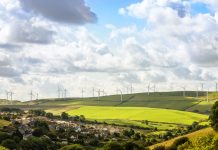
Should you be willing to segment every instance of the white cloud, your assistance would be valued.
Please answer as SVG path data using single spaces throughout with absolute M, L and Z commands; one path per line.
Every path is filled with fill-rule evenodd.
M 29 98 L 28 92 L 32 89 L 44 97 L 53 97 L 57 96 L 57 86 L 59 85 L 68 89 L 70 96 L 81 96 L 81 88 L 84 88 L 87 96 L 92 96 L 92 87 L 104 89 L 109 93 L 114 94 L 117 86 L 125 91 L 132 82 L 137 90 L 145 91 L 145 83 L 154 83 L 163 89 L 168 88 L 168 84 L 174 82 L 204 82 L 217 80 L 218 49 L 216 48 L 218 37 L 218 20 L 217 14 L 196 14 L 192 16 L 190 12 L 190 6 L 193 1 L 169 0 L 145 0 L 120 9 L 119 12 L 122 15 L 128 15 L 135 18 L 144 20 L 146 24 L 142 30 L 136 24 L 118 27 L 112 24 L 107 24 L 104 29 L 111 32 L 104 37 L 108 37 L 106 41 L 92 32 L 89 27 L 83 26 L 77 27 L 59 23 L 61 22 L 75 24 L 81 24 L 93 22 L 95 18 L 89 8 L 81 0 L 80 4 L 75 1 L 75 6 L 69 5 L 69 8 L 75 9 L 77 4 L 82 7 L 81 14 L 75 15 L 78 17 L 82 14 L 82 18 L 69 20 L 70 15 L 79 12 L 72 11 L 66 18 L 62 18 L 66 11 L 62 12 L 60 17 L 57 13 L 53 13 L 54 7 L 46 11 L 47 6 L 41 6 L 42 0 L 36 2 L 23 0 L 22 4 L 26 11 L 24 11 L 19 2 L 4 0 L 0 2 L 0 13 L 2 17 L 0 20 L 0 75 L 2 82 L 2 86 L 6 89 L 11 89 L 16 90 L 17 97 L 22 98 Z M 65 3 L 59 7 L 67 7 Z M 27 7 L 33 10 L 27 11 Z M 180 88 L 180 83 L 176 86 Z

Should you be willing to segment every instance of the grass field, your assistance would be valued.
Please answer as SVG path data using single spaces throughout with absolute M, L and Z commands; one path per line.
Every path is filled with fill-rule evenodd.
M 168 147 L 177 139 L 183 137 L 187 137 L 192 140 L 196 138 L 205 136 L 213 134 L 218 134 L 211 128 L 205 128 L 207 129 L 202 129 L 198 131 L 182 136 L 177 137 L 167 141 L 160 143 L 154 145 L 149 148 L 152 149 L 155 147 L 163 145 L 163 146 Z
M 101 120 L 105 120 L 105 121 L 114 119 L 127 120 L 133 120 L 137 121 L 142 120 L 146 120 L 154 122 L 176 123 L 179 124 L 191 124 L 195 121 L 197 121 L 204 120 L 208 118 L 206 115 L 199 114 L 188 112 L 174 110 L 162 109 L 154 108 L 134 107 L 111 107 L 91 106 L 82 106 L 82 107 L 68 111 L 67 112 L 71 115 L 84 115 L 86 118 L 91 119 Z

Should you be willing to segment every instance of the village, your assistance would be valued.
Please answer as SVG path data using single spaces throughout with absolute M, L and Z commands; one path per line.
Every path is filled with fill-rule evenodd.
M 4 126 L 0 129 L 0 142 L 3 143 L 2 145 L 10 149 L 17 149 L 21 148 L 24 149 L 28 149 L 27 143 L 31 143 L 31 140 L 39 140 L 43 139 L 46 141 L 42 141 L 41 145 L 46 142 L 51 144 L 44 149 L 58 149 L 65 146 L 75 144 L 79 144 L 85 147 L 94 148 L 98 147 L 102 147 L 104 144 L 112 141 L 117 142 L 127 142 L 132 139 L 139 140 L 145 140 L 145 136 L 138 132 L 136 133 L 133 129 L 125 128 L 121 126 L 111 125 L 94 121 L 90 121 L 86 120 L 84 116 L 76 116 L 70 117 L 67 113 L 63 112 L 60 116 L 55 116 L 51 113 L 47 113 L 42 110 L 32 110 L 26 111 L 15 109 L 6 108 L 1 110 L 0 118 L 10 122 L 10 125 Z M 32 145 L 29 146 L 32 147 Z

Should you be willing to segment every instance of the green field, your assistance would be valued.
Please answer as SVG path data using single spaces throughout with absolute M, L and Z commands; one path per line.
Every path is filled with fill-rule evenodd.
M 195 121 L 199 121 L 204 120 L 208 118 L 206 115 L 199 114 L 188 112 L 173 110 L 163 109 L 153 108 L 133 107 L 111 107 L 91 106 L 84 106 L 79 108 L 68 111 L 67 112 L 71 115 L 83 115 L 87 118 L 90 119 L 101 120 L 105 120 L 105 121 L 114 119 L 127 120 L 133 120 L 135 121 L 146 120 L 154 122 L 159 122 L 183 124 L 191 124 Z

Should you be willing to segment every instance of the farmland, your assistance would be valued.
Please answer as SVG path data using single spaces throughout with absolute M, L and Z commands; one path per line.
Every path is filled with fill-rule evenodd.
M 139 121 L 140 120 L 148 120 L 154 122 L 164 122 L 182 124 L 190 124 L 194 122 L 194 121 L 198 121 L 207 119 L 207 116 L 199 114 L 174 110 L 160 109 L 156 108 L 152 108 L 132 107 L 105 107 L 86 106 L 75 109 L 74 109 L 67 112 L 71 115 L 83 115 L 90 119 L 103 120 L 112 119 L 135 120 Z

